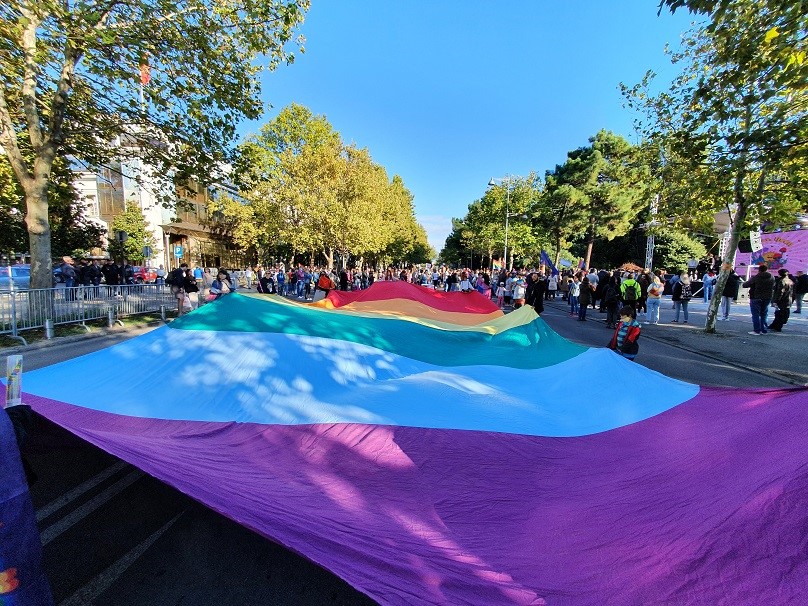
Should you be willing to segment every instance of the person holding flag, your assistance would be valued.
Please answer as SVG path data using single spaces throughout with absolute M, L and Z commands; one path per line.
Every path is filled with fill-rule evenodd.
M 546 251 L 542 250 L 540 256 L 540 263 L 545 265 L 551 269 L 551 276 L 559 276 L 559 271 L 553 263 L 550 258 Z

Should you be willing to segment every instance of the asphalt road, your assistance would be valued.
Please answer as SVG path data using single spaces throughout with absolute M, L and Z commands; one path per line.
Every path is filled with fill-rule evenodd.
M 375 603 L 333 575 L 296 554 L 249 531 L 125 463 L 84 442 L 42 419 L 28 449 L 28 456 L 40 479 L 31 491 L 44 543 L 44 564 L 58 606 L 101 605 L 105 606 L 248 605 L 309 606 L 332 605 L 371 605 Z M 669 337 L 655 338 L 651 330 L 645 332 L 639 363 L 673 377 L 704 385 L 765 386 L 785 387 L 787 382 L 774 376 L 767 376 L 708 354 L 690 351 Z M 543 317 L 559 334 L 585 345 L 605 345 L 611 334 L 596 311 L 588 323 L 571 320 L 562 304 L 550 303 Z M 135 335 L 129 332 L 34 349 L 24 355 L 24 369 L 31 370 L 83 355 Z M 92 377 L 77 378 L 92 387 Z M 585 368 L 580 379 L 586 381 Z

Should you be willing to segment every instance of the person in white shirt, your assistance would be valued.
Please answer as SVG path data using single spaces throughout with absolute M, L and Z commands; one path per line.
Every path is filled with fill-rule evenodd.
M 555 275 L 549 275 L 547 283 L 547 298 L 555 300 L 558 289 L 558 277 Z
M 466 271 L 463 271 L 461 275 L 460 290 L 462 292 L 470 292 L 473 288 L 473 287 L 469 279 Z

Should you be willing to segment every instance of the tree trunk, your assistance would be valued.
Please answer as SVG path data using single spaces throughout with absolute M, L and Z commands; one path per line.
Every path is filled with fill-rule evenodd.
M 28 229 L 31 259 L 31 269 L 30 288 L 34 289 L 53 288 L 51 244 L 51 233 L 48 215 L 48 200 L 47 195 L 48 179 L 40 177 L 26 194 L 26 200 L 27 212 L 25 220 Z
M 560 252 L 561 246 L 560 242 L 561 240 L 560 236 L 557 236 L 555 244 L 556 244 L 555 257 L 555 263 L 556 267 L 559 267 L 560 261 Z
M 740 237 L 740 230 L 748 211 L 748 205 L 743 192 L 743 183 L 745 176 L 745 170 L 738 174 L 734 188 L 734 202 L 736 206 L 736 211 L 734 216 L 730 239 L 716 284 L 708 309 L 705 327 L 705 333 L 716 333 L 715 325 L 721 300 L 731 267 L 731 263 L 735 255 Z M 756 190 L 756 197 L 759 201 L 764 194 L 766 171 L 761 171 Z
M 325 247 L 323 251 L 324 256 L 326 260 L 327 269 L 329 272 L 333 269 L 334 261 L 334 249 L 330 247 Z
M 590 264 L 593 247 L 595 236 L 595 218 L 593 215 L 590 219 L 590 223 L 587 235 L 587 245 L 585 259 L 584 261 L 585 265 L 585 269 L 588 271 L 590 268 Z

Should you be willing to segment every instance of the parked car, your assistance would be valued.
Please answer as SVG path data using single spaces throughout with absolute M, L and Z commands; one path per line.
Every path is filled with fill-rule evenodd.
M 152 268 L 139 266 L 133 266 L 134 277 L 135 283 L 139 284 L 146 283 L 154 283 L 157 277 L 156 270 Z
M 29 289 L 30 285 L 30 265 L 26 264 L 20 264 L 4 267 L 0 267 L 0 290 L 9 291 L 13 281 L 14 288 L 18 290 L 23 289 Z

